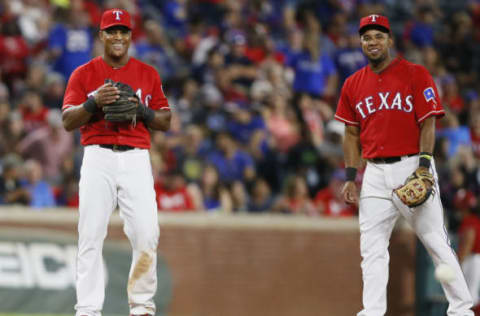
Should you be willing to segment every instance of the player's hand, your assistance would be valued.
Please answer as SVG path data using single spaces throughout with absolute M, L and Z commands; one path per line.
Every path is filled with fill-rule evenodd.
M 99 108 L 103 108 L 104 105 L 110 104 L 116 101 L 119 97 L 119 89 L 111 84 L 112 83 L 106 83 L 99 88 L 98 88 L 95 94 L 95 100 Z
M 358 191 L 356 183 L 353 181 L 346 181 L 344 185 L 342 191 L 342 195 L 346 203 L 351 204 L 358 204 L 359 197 L 358 195 Z

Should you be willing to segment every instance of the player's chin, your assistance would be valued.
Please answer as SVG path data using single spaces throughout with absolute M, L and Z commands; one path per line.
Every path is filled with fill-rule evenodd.
M 379 54 L 377 55 L 368 55 L 367 57 L 371 64 L 372 63 L 377 64 L 385 60 L 385 56 L 383 54 Z
M 110 53 L 112 57 L 116 58 L 120 58 L 124 57 L 127 53 L 129 51 L 125 50 L 112 50 Z

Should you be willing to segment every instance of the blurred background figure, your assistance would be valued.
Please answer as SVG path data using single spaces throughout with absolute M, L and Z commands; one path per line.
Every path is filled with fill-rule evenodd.
M 72 134 L 67 132 L 63 127 L 61 114 L 58 108 L 48 111 L 46 119 L 47 125 L 32 131 L 25 136 L 18 144 L 18 151 L 24 159 L 33 159 L 40 163 L 44 172 L 45 179 L 52 183 L 56 184 L 60 183 L 62 176 L 61 171 L 62 162 L 68 158 L 72 154 L 73 150 L 74 142 Z
M 309 196 L 307 187 L 305 179 L 299 175 L 291 175 L 287 180 L 285 184 L 284 192 L 281 197 L 278 198 L 273 207 L 273 211 L 276 212 L 290 214 L 314 216 L 320 214 Z
M 58 8 L 56 12 L 58 22 L 52 28 L 49 35 L 48 42 L 49 58 L 53 64 L 53 70 L 63 75 L 65 79 L 69 78 L 74 69 L 90 60 L 92 56 L 91 54 L 93 46 L 93 36 L 89 29 L 90 22 L 87 13 L 80 9 L 74 9 L 66 10 Z
M 233 209 L 233 202 L 230 193 L 226 187 L 221 181 L 217 168 L 211 164 L 207 164 L 203 170 L 201 177 L 198 183 L 194 183 L 190 185 L 189 189 L 192 194 L 195 206 L 195 208 L 204 210 L 208 212 L 217 211 L 217 212 L 230 213 Z
M 172 211 L 176 212 L 187 211 L 194 211 L 196 208 L 193 202 L 193 198 L 188 190 L 184 179 L 180 172 L 174 171 L 169 171 L 163 175 L 162 180 L 155 183 L 157 206 L 159 211 Z
M 21 166 L 23 162 L 21 158 L 14 154 L 10 154 L 1 159 L 1 169 L 2 171 L 0 175 L 0 205 L 5 204 L 12 204 L 29 205 L 31 198 L 30 193 L 22 185 L 20 170 Z
M 461 222 L 459 230 L 459 240 L 458 257 L 462 267 L 470 292 L 471 292 L 474 305 L 478 305 L 480 302 L 480 220 L 479 205 L 474 193 L 468 190 L 462 189 L 456 193 L 454 204 L 461 219 Z
M 26 160 L 24 167 L 24 173 L 23 188 L 29 193 L 30 197 L 30 201 L 29 206 L 37 210 L 45 208 L 52 207 L 56 206 L 56 204 L 52 188 L 44 178 L 41 164 L 35 160 Z
M 326 216 L 338 217 L 347 216 L 345 217 L 353 216 L 357 215 L 357 206 L 351 205 L 345 203 L 341 193 L 343 185 L 345 181 L 345 171 L 342 169 L 337 169 L 333 174 L 330 180 L 328 187 L 319 190 L 315 196 L 314 201 L 319 213 Z
M 261 178 L 257 178 L 254 183 L 252 189 L 251 197 L 248 202 L 246 210 L 249 212 L 256 213 L 268 212 L 272 210 L 272 207 L 274 203 L 275 199 L 270 187 L 268 184 L 268 182 Z

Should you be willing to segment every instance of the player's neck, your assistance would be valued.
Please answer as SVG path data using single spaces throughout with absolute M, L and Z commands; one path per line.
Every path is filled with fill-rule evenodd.
M 387 55 L 386 58 L 378 62 L 374 62 L 370 61 L 369 62 L 370 67 L 373 72 L 378 73 L 382 72 L 385 68 L 387 68 L 392 61 L 394 59 L 389 55 Z
M 115 69 L 120 68 L 124 66 L 128 63 L 130 57 L 127 55 L 123 56 L 120 58 L 112 58 L 112 57 L 105 54 L 102 56 L 104 61 L 113 68 Z

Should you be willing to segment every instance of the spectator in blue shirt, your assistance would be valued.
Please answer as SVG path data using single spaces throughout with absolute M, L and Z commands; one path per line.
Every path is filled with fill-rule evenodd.
M 306 33 L 304 39 L 304 50 L 299 54 L 290 60 L 289 66 L 294 70 L 295 76 L 293 84 L 293 88 L 296 93 L 307 93 L 315 97 L 332 97 L 336 91 L 337 83 L 337 75 L 334 63 L 332 59 L 327 54 L 323 54 L 319 47 L 317 33 Z
M 169 31 L 174 33 L 179 36 L 185 36 L 187 32 L 187 5 L 186 0 L 165 0 L 163 6 L 162 10 L 164 17 L 164 22 L 165 26 Z
M 179 63 L 174 51 L 170 45 L 160 25 L 155 20 L 149 20 L 144 23 L 145 35 L 146 35 L 145 40 L 136 43 L 135 48 L 137 57 L 143 61 L 156 68 L 161 75 L 164 82 L 176 75 L 176 69 L 178 69 Z
M 432 46 L 434 41 L 434 33 L 433 24 L 435 17 L 431 7 L 423 6 L 418 9 L 418 20 L 414 22 L 410 31 L 409 36 L 412 43 L 416 46 L 421 48 L 428 46 Z
M 453 113 L 447 110 L 444 120 L 447 126 L 438 130 L 436 133 L 436 138 L 446 138 L 448 142 L 447 153 L 448 157 L 450 158 L 456 155 L 459 150 L 462 146 L 467 147 L 471 147 L 472 144 L 470 134 L 470 130 L 468 126 L 459 125 L 458 117 Z
M 208 155 L 207 161 L 217 168 L 220 176 L 221 181 L 227 184 L 231 184 L 235 181 L 242 181 L 249 182 L 253 180 L 255 176 L 254 162 L 251 156 L 246 152 L 239 149 L 236 143 L 229 134 L 225 132 L 220 132 L 216 138 L 217 149 Z
M 253 113 L 253 110 L 249 108 L 249 104 L 239 102 L 235 103 L 230 103 L 231 107 L 232 115 L 232 120 L 228 121 L 227 128 L 231 135 L 242 145 L 247 145 L 252 138 L 253 133 L 259 130 L 266 131 L 266 126 L 264 121 L 262 117 L 258 115 Z
M 54 26 L 51 31 L 48 38 L 48 48 L 50 52 L 50 56 L 53 61 L 53 70 L 62 74 L 67 81 L 74 69 L 87 62 L 92 58 L 93 38 L 88 26 L 86 13 L 79 11 L 70 11 L 69 16 L 69 23 L 59 23 Z
M 358 35 L 356 28 L 355 29 L 349 30 L 349 32 L 339 39 L 338 44 L 338 48 L 334 56 L 334 62 L 336 67 L 338 71 L 339 79 L 339 87 L 343 86 L 343 82 L 353 73 L 366 65 L 367 61 L 365 56 L 362 52 Z
M 289 65 L 296 57 L 302 53 L 303 49 L 303 32 L 297 28 L 293 28 L 288 31 L 287 36 L 287 41 L 283 41 L 279 40 L 277 47 L 277 51 L 281 53 L 285 56 L 285 64 Z
M 37 209 L 43 208 L 52 207 L 56 206 L 55 200 L 52 188 L 43 178 L 42 168 L 39 162 L 35 160 L 29 160 L 24 164 L 25 171 L 27 178 L 23 185 L 23 186 L 30 194 L 30 207 Z

